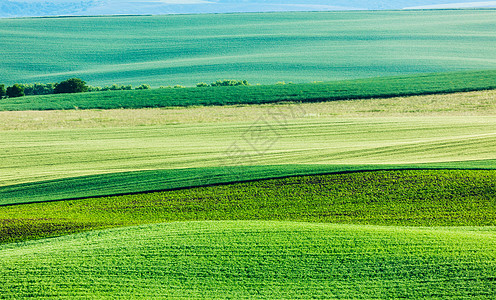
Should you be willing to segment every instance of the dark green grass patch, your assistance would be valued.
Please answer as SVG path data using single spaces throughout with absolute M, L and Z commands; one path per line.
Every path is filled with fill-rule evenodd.
M 380 170 L 423 169 L 496 169 L 496 160 L 481 160 L 479 161 L 468 161 L 437 163 L 389 165 L 282 165 L 216 167 L 156 170 L 114 173 L 68 178 L 13 185 L 0 187 L 0 205 L 5 205 L 84 198 L 92 197 L 129 194 L 221 184 L 302 175 L 308 175 Z
M 442 73 L 389 77 L 384 77 L 322 83 L 251 86 L 169 89 L 98 92 L 91 93 L 36 96 L 0 100 L 0 110 L 9 111 L 36 110 L 98 109 L 138 108 L 213 105 L 261 104 L 291 101 L 296 102 L 311 102 L 332 101 L 350 99 L 363 99 L 445 93 L 461 92 L 492 89 L 496 88 L 496 71 L 481 71 Z
M 92 232 L 51 239 L 0 246 L 0 294 L 7 298 L 113 299 L 117 298 L 234 299 L 422 299 L 430 298 L 465 299 L 492 299 L 496 294 L 495 280 L 496 274 L 496 233 L 494 227 L 479 228 L 469 227 L 421 228 L 284 222 L 237 221 L 217 222 L 185 222 L 151 225 Z
M 4 243 L 58 235 L 89 230 L 152 223 L 200 220 L 268 220 L 360 224 L 418 226 L 496 226 L 496 171 L 485 170 L 404 170 L 400 171 L 383 171 L 294 177 L 162 192 L 76 200 L 18 205 L 0 207 L 0 241 Z

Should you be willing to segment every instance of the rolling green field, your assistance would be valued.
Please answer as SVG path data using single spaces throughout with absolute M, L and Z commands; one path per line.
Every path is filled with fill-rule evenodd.
M 380 98 L 475 91 L 496 89 L 496 71 L 492 70 L 480 71 L 440 73 L 390 77 L 384 77 L 322 83 L 290 84 L 284 84 L 257 86 L 245 86 L 192 88 L 117 91 L 70 94 L 61 94 L 3 99 L 0 103 L 0 110 L 12 111 L 19 110 L 57 110 L 80 109 L 118 109 L 122 108 L 131 109 L 165 107 L 262 104 L 285 102 L 317 102 L 356 99 Z
M 496 120 L 492 117 L 467 116 L 462 118 L 458 117 L 362 118 L 333 118 L 305 117 L 289 120 L 286 126 L 270 119 L 255 123 L 212 123 L 146 127 L 69 129 L 42 131 L 6 131 L 1 133 L 0 148 L 4 150 L 0 154 L 0 186 L 56 179 L 92 175 L 146 170 L 263 165 L 300 164 L 343 164 L 347 165 L 370 164 L 404 164 L 480 160 L 493 160 L 496 147 Z
M 113 173 L 66 178 L 28 183 L 11 185 L 0 187 L 0 206 L 38 202 L 65 200 L 112 195 L 134 194 L 153 191 L 172 190 L 194 187 L 216 185 L 240 182 L 254 181 L 263 179 L 291 177 L 301 175 L 330 174 L 336 174 L 365 171 L 421 170 L 496 170 L 496 160 L 477 160 L 475 161 L 468 161 L 436 163 L 386 165 L 382 164 L 372 165 L 316 165 L 308 164 L 296 165 L 292 164 L 276 165 L 216 167 L 173 169 Z
M 13 111 L 0 113 L 5 123 L 0 125 L 0 204 L 16 204 L 0 206 L 0 294 L 6 298 L 50 297 L 65 298 L 262 298 L 452 298 L 491 298 L 496 294 L 495 207 L 496 100 L 495 90 L 456 94 L 298 104 L 274 104 L 251 106 L 222 106 L 132 110 Z M 89 196 L 107 196 L 72 200 L 67 199 Z M 62 201 L 32 203 L 28 202 L 66 199 Z M 322 173 L 336 173 L 327 175 L 295 176 Z M 177 190 L 151 192 L 149 191 L 182 188 Z
M 52 297 L 69 299 L 80 298 L 104 299 L 123 298 L 226 299 L 236 298 L 265 299 L 351 298 L 355 299 L 388 298 L 443 298 L 460 299 L 464 298 L 487 299 L 495 295 L 496 263 L 495 259 L 496 239 L 494 227 L 470 227 L 422 228 L 357 225 L 281 222 L 239 221 L 191 222 L 153 225 L 93 232 L 45 240 L 0 246 L 0 293 L 7 298 Z
M 322 103 L 249 106 L 199 107 L 171 109 L 151 109 L 145 110 L 4 112 L 0 114 L 6 121 L 0 128 L 0 161 L 0 180 L 1 204 L 31 202 L 151 191 L 295 175 L 333 173 L 342 171 L 418 168 L 494 168 L 496 146 L 495 133 L 496 91 L 484 91 L 457 94 L 370 100 L 359 100 Z
M 114 299 L 119 298 L 204 299 L 406 299 L 494 299 L 496 293 L 496 10 L 484 10 L 416 11 L 363 11 L 347 12 L 0 19 L 0 84 L 55 82 L 78 76 L 92 85 L 122 84 L 164 86 L 230 79 L 248 80 L 253 86 L 136 90 L 0 99 L 0 298 Z
M 408 74 L 489 69 L 496 69 L 496 10 L 453 10 L 449 11 L 380 11 L 295 13 L 145 16 L 131 17 L 48 18 L 0 19 L 0 47 L 2 54 L 0 65 L 0 81 L 6 84 L 44 82 L 57 82 L 73 77 L 80 77 L 92 85 L 149 83 L 154 87 L 179 84 L 192 86 L 199 82 L 210 82 L 223 78 L 245 79 L 253 83 L 272 84 L 281 81 L 305 82 L 374 77 Z
M 496 170 L 398 170 L 294 177 L 161 192 L 19 205 L 0 207 L 0 243 L 28 240 L 97 229 L 166 222 L 188 221 L 231 220 L 299 221 L 323 223 L 337 223 L 371 225 L 420 226 L 496 226 Z

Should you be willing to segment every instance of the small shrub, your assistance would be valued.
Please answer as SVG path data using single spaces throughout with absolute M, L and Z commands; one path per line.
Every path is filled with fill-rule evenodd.
M 88 86 L 88 91 L 91 92 L 96 92 L 104 90 L 101 88 L 103 87 L 98 86 L 94 87 L 95 86 Z
M 206 83 L 202 82 L 200 83 L 199 83 L 195 86 L 200 87 L 209 87 L 210 85 Z

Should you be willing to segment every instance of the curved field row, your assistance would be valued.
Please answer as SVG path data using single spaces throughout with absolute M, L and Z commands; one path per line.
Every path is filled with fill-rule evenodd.
M 142 226 L 93 232 L 25 243 L 0 246 L 0 293 L 7 298 L 39 297 L 112 299 L 119 298 L 190 298 L 213 299 L 254 298 L 273 299 L 326 298 L 368 299 L 377 298 L 491 298 L 495 295 L 496 263 L 496 229 L 492 227 L 479 228 L 469 227 L 424 228 L 280 222 L 242 221 L 220 221 L 214 222 L 186 222 Z
M 493 202 L 496 197 L 496 172 L 487 170 L 404 170 L 400 171 L 384 171 L 293 177 L 161 192 L 75 200 L 17 205 L 0 207 L 0 242 L 11 242 L 105 228 L 165 222 L 202 220 L 267 220 L 386 225 L 421 226 L 496 226 L 496 207 Z
M 243 166 L 231 166 L 212 168 L 202 168 L 172 169 L 114 173 L 60 179 L 13 185 L 0 187 L 0 206 L 29 203 L 77 199 L 93 197 L 98 197 L 180 189 L 223 184 L 306 175 L 331 174 L 355 172 L 389 170 L 440 170 L 496 170 L 496 160 L 482 160 L 480 161 L 465 161 L 441 163 L 390 165 L 293 165 Z

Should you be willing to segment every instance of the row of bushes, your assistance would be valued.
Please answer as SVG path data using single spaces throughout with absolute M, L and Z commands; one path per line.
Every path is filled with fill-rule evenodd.
M 126 90 L 133 90 L 132 85 L 120 85 L 114 84 L 110 86 L 99 87 L 99 86 L 93 87 L 95 86 L 88 86 L 88 91 L 90 92 L 107 91 Z M 139 90 L 151 89 L 151 86 L 147 84 L 143 84 L 133 89 Z
M 5 88 L 5 85 L 0 85 L 0 98 L 7 97 L 13 98 L 28 95 L 42 95 L 66 93 L 94 92 L 103 91 L 128 90 L 133 90 L 132 85 L 120 85 L 114 84 L 110 86 L 98 87 L 90 86 L 86 85 L 86 82 L 78 78 L 73 78 L 57 83 L 51 83 L 43 84 L 45 83 L 25 84 L 14 84 L 13 86 Z M 249 86 L 250 84 L 245 80 L 218 80 L 210 84 L 204 83 L 198 83 L 196 87 L 236 86 Z M 144 90 L 152 88 L 147 84 L 143 84 L 133 89 L 139 90 Z M 161 88 L 186 88 L 180 84 L 175 86 L 165 87 L 159 87 Z
M 7 97 L 11 97 L 11 98 L 24 96 L 24 89 L 18 84 L 14 84 L 13 86 L 5 88 L 5 85 L 1 84 L 0 85 L 0 99 L 6 96 Z
M 5 88 L 5 85 L 0 85 L 0 98 L 5 97 L 13 98 L 20 97 L 27 95 L 45 95 L 50 94 L 73 93 L 79 93 L 88 91 L 88 87 L 85 82 L 80 79 L 76 78 L 72 78 L 58 83 L 52 83 L 44 84 L 40 83 L 32 84 L 14 84 L 13 86 Z
M 0 85 L 0 98 L 7 97 L 11 98 L 20 97 L 28 95 L 42 95 L 66 93 L 97 92 L 95 91 L 124 90 L 131 90 L 134 88 L 130 85 L 120 85 L 114 84 L 110 86 L 100 87 L 95 87 L 86 85 L 86 82 L 78 78 L 73 78 L 57 83 L 51 83 L 43 84 L 45 83 L 25 84 L 14 84 L 13 86 L 5 88 L 5 85 Z M 151 89 L 150 85 L 143 84 L 135 88 L 137 90 Z
M 213 86 L 211 87 L 222 86 L 248 86 L 250 85 L 247 80 L 217 80 L 217 81 L 210 84 L 209 84 L 202 82 L 197 84 L 197 87 L 206 87 Z

